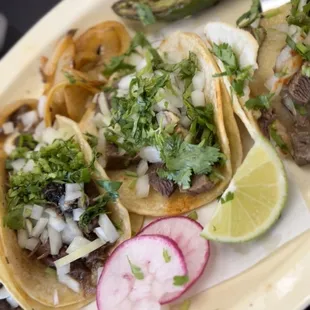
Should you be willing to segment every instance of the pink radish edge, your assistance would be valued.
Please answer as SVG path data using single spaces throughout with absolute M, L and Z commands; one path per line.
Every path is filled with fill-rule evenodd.
M 187 291 L 196 283 L 203 273 L 206 267 L 210 257 L 211 249 L 209 240 L 204 239 L 199 235 L 196 237 L 201 238 L 205 241 L 207 245 L 207 249 L 208 249 L 205 254 L 205 260 L 204 262 L 201 266 L 201 268 L 199 272 L 185 287 L 181 294 L 167 301 L 162 302 L 162 304 L 165 304 L 170 303 L 176 300 Z M 199 229 L 203 230 L 203 226 L 199 223 L 196 221 L 185 216 L 172 216 L 170 217 L 162 217 L 155 220 L 150 223 L 146 226 L 141 229 L 137 236 L 138 236 L 155 224 L 159 222 L 171 219 L 175 219 L 178 220 L 178 219 L 190 221 L 192 224 L 196 225 Z M 175 242 L 171 237 L 158 233 L 153 235 L 158 235 L 165 236 L 171 239 Z M 184 254 L 185 260 L 186 262 L 186 258 Z M 146 235 L 151 235 L 147 233 Z M 179 247 L 177 243 L 176 243 L 178 247 Z
M 137 241 L 142 238 L 143 239 L 147 238 L 156 239 L 158 238 L 166 240 L 167 244 L 172 244 L 173 247 L 177 253 L 177 256 L 180 258 L 181 264 L 182 269 L 184 269 L 186 275 L 188 272 L 187 267 L 185 262 L 185 258 L 182 252 L 175 241 L 169 237 L 157 234 L 153 234 L 151 235 L 147 235 L 139 236 L 139 235 L 133 238 L 127 240 L 121 243 L 112 253 L 107 260 L 104 265 L 104 268 L 99 279 L 97 287 L 97 295 L 96 300 L 97 308 L 100 310 L 106 310 L 101 307 L 99 300 L 100 300 L 105 297 L 101 295 L 100 284 L 105 274 L 108 270 L 109 265 L 113 260 L 113 259 L 118 253 L 124 247 L 129 243 L 133 242 L 134 241 L 138 242 Z M 183 294 L 183 290 L 179 292 L 179 297 Z

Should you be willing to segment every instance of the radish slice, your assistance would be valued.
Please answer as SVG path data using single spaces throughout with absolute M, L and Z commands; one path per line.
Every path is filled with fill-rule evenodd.
M 189 282 L 184 286 L 184 291 L 189 289 L 198 279 L 202 274 L 207 264 L 210 253 L 210 247 L 209 243 L 210 242 L 199 236 L 203 228 L 199 223 L 187 217 L 179 216 L 175 217 L 163 218 L 153 221 L 142 230 L 138 235 L 162 235 L 170 238 L 175 241 L 182 252 L 185 258 L 186 265 L 188 269 Z M 161 304 L 164 304 L 172 301 L 179 297 L 179 293 L 172 293 L 166 295 L 160 300 Z
M 183 293 L 185 281 L 180 281 L 180 279 L 187 279 L 187 270 L 183 254 L 174 241 L 167 237 L 155 235 L 150 236 L 146 235 L 133 238 L 122 243 L 112 254 L 106 263 L 99 281 L 97 291 L 97 306 L 99 310 L 132 309 L 130 310 L 147 309 L 160 309 L 160 304 L 159 300 L 164 299 L 170 294 L 179 295 Z M 165 252 L 169 257 L 169 261 L 165 260 Z

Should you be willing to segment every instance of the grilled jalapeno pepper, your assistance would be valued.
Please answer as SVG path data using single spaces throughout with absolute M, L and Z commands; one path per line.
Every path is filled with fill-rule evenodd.
M 157 20 L 170 21 L 178 20 L 183 18 L 194 14 L 215 4 L 218 0 L 148 0 L 142 1 L 122 0 L 115 3 L 112 7 L 115 13 L 120 16 L 132 20 L 137 20 L 141 19 L 141 15 L 139 14 L 138 9 L 139 5 L 143 4 L 145 6 L 149 7 L 153 14 Z

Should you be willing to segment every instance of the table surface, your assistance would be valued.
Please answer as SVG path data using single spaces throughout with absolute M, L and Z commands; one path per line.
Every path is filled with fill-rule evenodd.
M 58 3 L 62 0 L 27 0 L 29 1 L 21 0 L 11 0 L 9 1 L 0 1 L 0 12 L 4 14 L 8 20 L 8 27 L 7 34 L 3 50 L 0 53 L 0 58 L 12 47 L 23 34 L 27 32 L 31 27 L 35 23 L 47 12 Z M 305 310 L 310 310 L 310 305 L 309 307 Z

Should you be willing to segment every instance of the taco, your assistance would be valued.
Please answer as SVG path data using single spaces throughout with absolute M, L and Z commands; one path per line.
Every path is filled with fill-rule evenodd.
M 212 78 L 216 71 L 210 54 L 199 37 L 190 33 L 176 33 L 163 41 L 157 51 L 141 33 L 137 33 L 125 54 L 112 59 L 103 72 L 108 80 L 103 92 L 97 94 L 93 101 L 97 103 L 97 107 L 89 112 L 91 119 L 86 119 L 79 125 L 84 133 L 90 130 L 97 133 L 102 155 L 99 160 L 111 180 L 119 180 L 123 182 L 120 192 L 120 197 L 129 211 L 144 215 L 159 216 L 183 213 L 199 207 L 215 199 L 223 192 L 231 178 L 233 169 L 235 170 L 242 160 L 242 149 L 238 129 L 230 105 L 224 114 L 220 82 Z
M 101 74 L 107 62 L 109 62 L 112 56 L 117 56 L 123 53 L 128 47 L 130 39 L 128 33 L 123 25 L 115 21 L 106 21 L 90 28 L 80 35 L 75 38 L 77 30 L 74 29 L 67 32 L 58 42 L 50 58 L 42 57 L 40 70 L 44 86 L 44 92 L 42 98 L 45 110 L 44 114 L 45 126 L 50 127 L 54 120 L 56 115 L 62 115 L 70 118 L 77 122 L 81 120 L 88 107 L 92 105 L 91 99 L 100 89 L 106 82 L 105 78 Z
M 293 158 L 296 164 L 302 166 L 310 163 L 310 72 L 309 68 L 310 54 L 309 25 L 310 19 L 307 1 L 296 1 L 289 5 L 283 6 L 276 12 L 264 13 L 265 17 L 257 21 L 257 26 L 266 30 L 266 37 L 260 47 L 249 32 L 219 23 L 211 23 L 206 26 L 205 33 L 208 41 L 212 48 L 222 73 L 228 75 L 223 78 L 227 89 L 232 88 L 231 94 L 234 102 L 241 107 L 246 114 L 249 122 L 254 130 L 268 138 L 282 156 Z M 233 83 L 238 86 L 238 79 L 243 80 L 242 93 L 235 89 Z M 237 69 L 232 68 L 228 63 L 231 59 L 235 60 Z M 225 51 L 227 56 L 228 50 L 230 54 L 230 59 L 223 57 Z
M 54 126 L 38 130 L 43 121 L 36 126 L 33 133 L 23 131 L 23 127 L 8 136 L 4 141 L 6 157 L 2 162 L 1 185 L 1 199 L 4 207 L 0 209 L 0 218 L 1 262 L 7 274 L 3 280 L 14 284 L 14 288 L 19 288 L 32 299 L 45 307 L 71 309 L 71 307 L 80 307 L 94 299 L 98 276 L 110 252 L 121 242 L 131 237 L 131 230 L 128 212 L 119 202 L 117 190 L 122 183 L 110 181 L 102 168 L 96 161 L 96 153 L 93 149 L 97 143 L 95 137 L 88 135 L 89 145 L 79 129 L 78 125 L 68 118 L 57 116 Z

